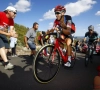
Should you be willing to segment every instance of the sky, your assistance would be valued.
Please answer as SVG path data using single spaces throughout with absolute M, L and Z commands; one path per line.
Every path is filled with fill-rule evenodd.
M 85 32 L 89 31 L 88 30 L 88 26 L 91 25 L 93 25 L 95 28 L 95 32 L 96 30 L 99 34 L 100 36 L 100 0 L 0 0 L 0 11 L 1 11 L 5 10 L 7 6 L 14 6 L 17 10 L 18 12 L 15 19 L 14 18 L 15 23 L 17 23 L 25 26 L 31 28 L 34 22 L 38 22 L 39 24 L 39 31 L 46 31 L 48 29 L 52 28 L 54 20 L 55 20 L 54 7 L 58 5 L 62 5 L 65 6 L 66 10 L 66 15 L 71 15 L 72 17 L 72 19 L 76 26 L 76 29 L 75 36 L 84 36 Z

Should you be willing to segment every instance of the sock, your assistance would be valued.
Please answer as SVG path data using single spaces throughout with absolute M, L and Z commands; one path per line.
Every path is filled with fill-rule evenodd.
M 4 66 L 8 64 L 10 62 L 8 61 L 6 62 L 4 62 Z
M 68 61 L 72 62 L 71 61 L 71 56 L 68 56 Z

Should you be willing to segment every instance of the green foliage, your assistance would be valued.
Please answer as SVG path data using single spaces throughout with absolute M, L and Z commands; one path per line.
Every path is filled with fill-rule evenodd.
M 15 29 L 18 34 L 18 45 L 23 46 L 24 46 L 24 37 L 28 29 L 29 28 L 22 25 L 16 24 L 15 22 Z
M 37 31 L 36 41 L 37 45 L 38 43 L 39 45 L 38 38 L 40 34 L 40 31 Z

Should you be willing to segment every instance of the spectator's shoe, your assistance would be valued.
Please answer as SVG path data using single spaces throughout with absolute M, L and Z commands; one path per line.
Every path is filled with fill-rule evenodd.
M 5 69 L 7 70 L 15 68 L 14 67 L 14 65 L 9 62 L 6 66 L 5 64 Z
M 4 65 L 2 64 L 4 63 L 0 61 L 0 66 Z
M 13 55 L 16 57 L 18 57 L 18 55 Z
M 15 55 L 10 56 L 13 57 L 15 57 Z

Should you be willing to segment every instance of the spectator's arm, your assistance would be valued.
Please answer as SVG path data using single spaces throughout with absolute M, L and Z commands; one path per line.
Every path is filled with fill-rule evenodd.
M 28 41 L 28 39 L 25 35 L 24 38 L 25 45 L 26 45 Z
M 25 36 L 24 38 L 25 46 L 29 49 L 28 43 L 26 42 L 28 42 L 28 38 Z
M 11 36 L 11 34 L 3 31 L 1 30 L 0 29 L 0 34 L 5 34 L 3 35 Z
M 9 32 L 13 32 L 14 28 L 14 26 L 10 26 L 10 28 Z

